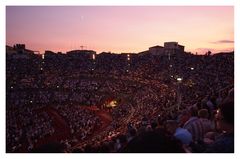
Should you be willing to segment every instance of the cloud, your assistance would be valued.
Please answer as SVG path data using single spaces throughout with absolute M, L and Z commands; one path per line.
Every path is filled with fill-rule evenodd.
M 230 43 L 234 43 L 234 41 L 232 40 L 221 40 L 213 42 L 210 43 L 217 44 Z

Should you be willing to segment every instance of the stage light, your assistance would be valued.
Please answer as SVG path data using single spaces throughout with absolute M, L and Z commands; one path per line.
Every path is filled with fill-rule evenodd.
M 182 81 L 182 78 L 177 78 L 177 81 Z

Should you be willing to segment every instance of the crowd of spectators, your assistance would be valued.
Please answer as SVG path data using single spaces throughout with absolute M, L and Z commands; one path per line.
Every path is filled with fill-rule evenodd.
M 70 106 L 70 107 L 67 105 L 57 105 L 55 106 L 54 106 L 58 111 L 60 115 L 64 117 L 68 123 L 70 130 L 70 132 L 72 136 L 76 136 L 77 135 L 80 140 L 84 140 L 85 138 L 93 133 L 93 130 L 101 125 L 100 119 L 92 112 L 89 110 L 80 108 L 77 106 Z
M 16 152 L 20 151 L 25 147 L 29 151 L 33 149 L 35 144 L 40 140 L 47 136 L 51 136 L 55 131 L 53 124 L 52 117 L 50 116 L 45 112 L 35 112 L 40 108 L 33 107 L 30 105 L 26 106 L 15 107 L 17 106 L 11 106 L 11 108 L 7 110 L 6 117 L 7 118 L 6 123 L 7 128 L 6 132 L 7 142 L 7 151 L 10 152 Z
M 98 116 L 89 110 L 80 107 L 97 106 L 101 109 L 105 109 L 104 104 L 107 99 L 112 98 L 118 101 L 117 106 L 108 111 L 111 115 L 113 119 L 111 124 L 104 130 L 88 141 L 78 147 L 68 147 L 66 151 L 83 152 L 137 152 L 142 150 L 142 148 L 135 146 L 152 136 L 161 137 L 166 136 L 166 140 L 172 148 L 172 152 L 201 152 L 208 151 L 206 144 L 212 143 L 216 140 L 209 137 L 209 132 L 216 131 L 216 124 L 214 121 L 214 115 L 219 106 L 228 95 L 228 91 L 233 88 L 233 54 L 218 54 L 209 56 L 203 55 L 198 56 L 190 54 L 182 54 L 181 56 L 163 57 L 140 56 L 132 55 L 131 60 L 127 60 L 127 55 L 117 55 L 104 53 L 97 56 L 96 60 L 91 59 L 79 61 L 75 60 L 70 60 L 62 55 L 43 60 L 39 57 L 28 59 L 28 62 L 21 60 L 14 60 L 7 57 L 7 152 L 15 152 L 22 144 L 21 139 L 26 140 L 28 144 L 28 151 L 33 150 L 33 143 L 47 135 L 53 135 L 54 129 L 51 117 L 45 112 L 39 113 L 39 110 L 50 105 L 54 107 L 61 116 L 67 121 L 72 136 L 78 136 L 81 141 L 88 140 L 87 136 L 93 135 L 95 128 L 101 126 L 101 121 Z M 179 140 L 183 147 L 174 147 L 175 139 Z M 150 152 L 157 152 L 154 146 Z M 181 77 L 180 81 L 176 80 Z

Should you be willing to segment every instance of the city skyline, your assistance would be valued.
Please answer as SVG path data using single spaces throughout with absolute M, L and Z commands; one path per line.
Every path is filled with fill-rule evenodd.
M 162 46 L 165 41 L 176 41 L 185 46 L 185 51 L 194 53 L 197 52 L 202 54 L 209 50 L 215 52 L 234 51 L 234 7 L 228 6 L 206 7 L 196 6 L 194 7 L 190 6 L 186 7 L 162 6 L 128 7 L 124 6 L 106 7 L 83 6 L 79 7 L 74 6 L 64 7 L 45 7 L 6 6 L 6 44 L 12 46 L 17 43 L 25 43 L 28 49 L 40 51 L 42 53 L 46 50 L 51 50 L 55 52 L 64 52 L 81 48 L 94 50 L 98 53 L 105 51 L 109 51 L 117 53 L 126 52 L 132 52 L 136 53 L 147 50 L 152 46 L 158 45 Z

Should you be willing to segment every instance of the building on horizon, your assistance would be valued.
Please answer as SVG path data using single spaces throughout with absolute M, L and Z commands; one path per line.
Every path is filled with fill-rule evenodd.
M 150 47 L 149 49 L 149 53 L 154 56 L 157 55 L 163 55 L 164 53 L 164 47 L 158 45 L 156 46 Z
M 93 55 L 96 56 L 96 51 L 90 50 L 74 50 L 70 51 L 66 52 L 66 53 L 69 57 L 77 59 L 81 58 L 85 58 L 92 59 Z
M 178 44 L 178 42 L 164 42 L 164 46 L 160 46 L 158 45 L 150 47 L 149 48 L 148 50 L 140 52 L 139 53 L 140 56 L 146 55 L 157 56 L 161 56 L 172 55 L 178 53 L 184 53 L 184 48 L 186 48 L 182 45 Z
M 184 48 L 186 48 L 182 45 L 179 45 L 178 42 L 164 42 L 164 52 L 167 54 L 171 53 L 169 54 L 179 53 L 177 52 L 181 53 L 184 53 Z
M 25 44 L 15 44 L 13 47 L 6 45 L 6 53 L 8 58 L 21 59 L 27 59 L 32 58 L 30 57 L 34 55 L 34 51 L 27 49 L 26 48 Z

